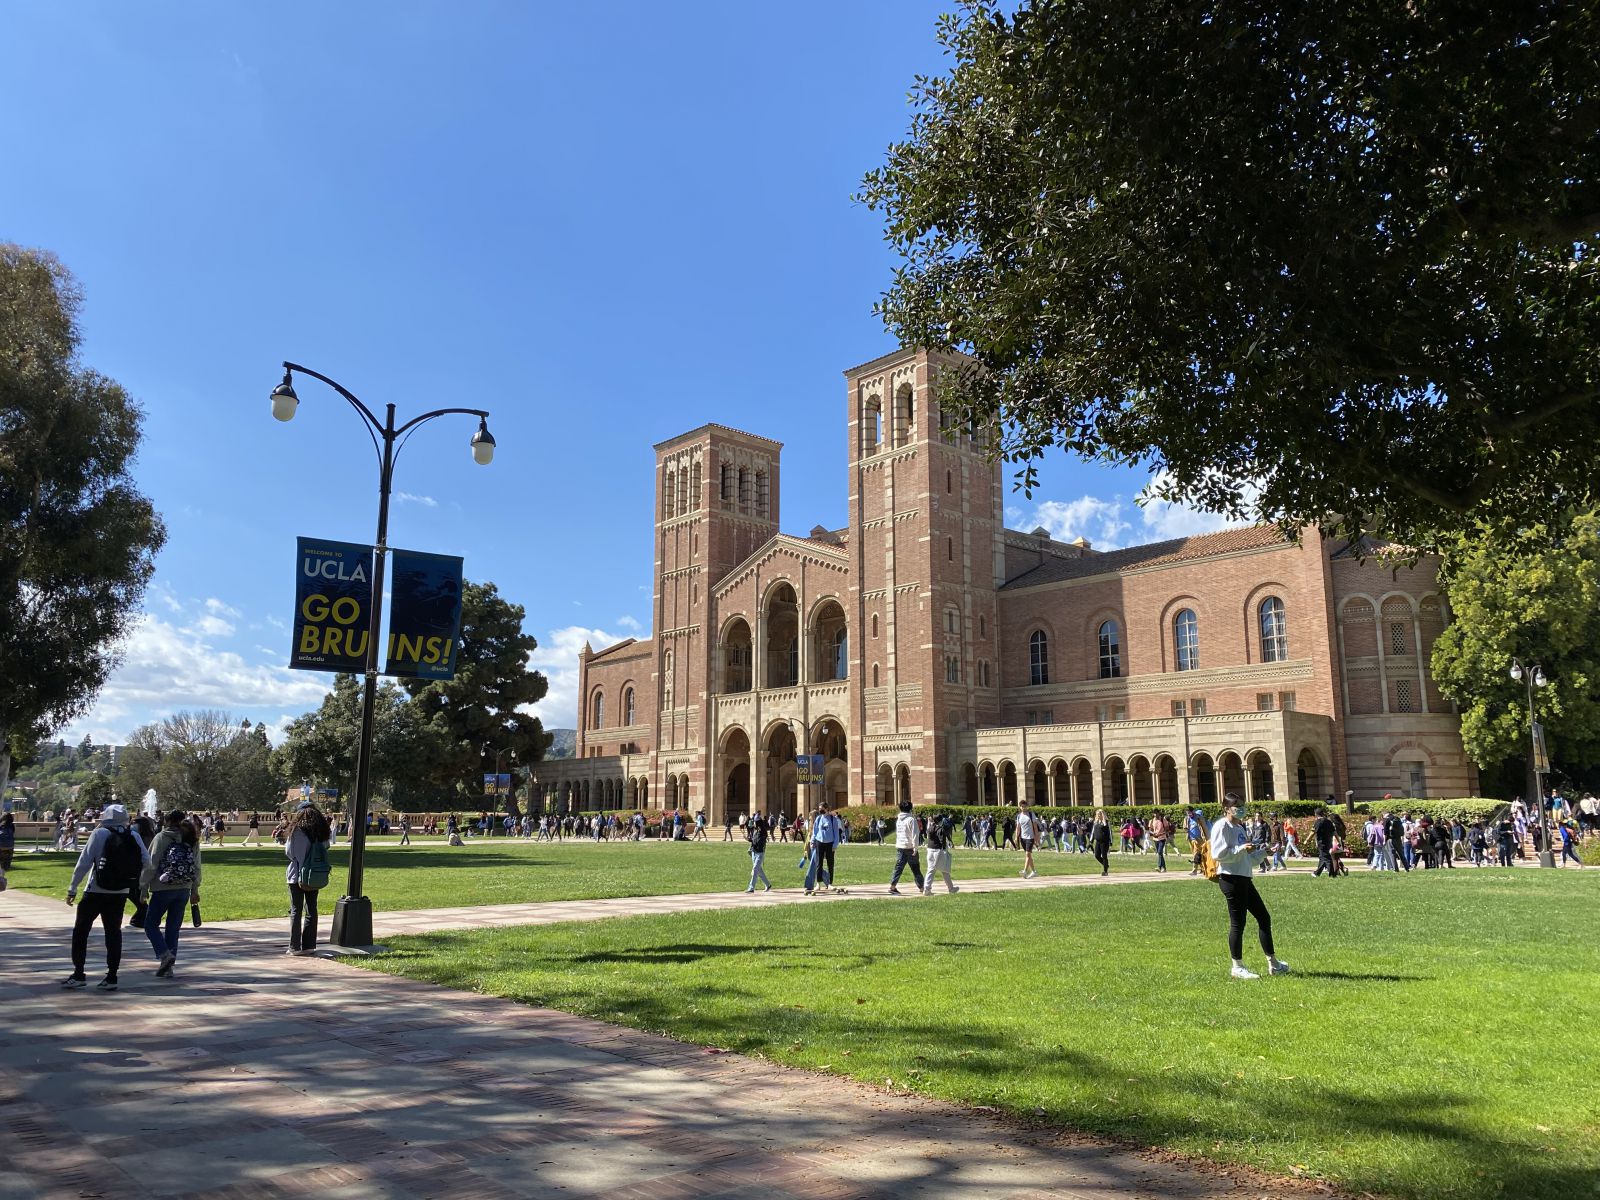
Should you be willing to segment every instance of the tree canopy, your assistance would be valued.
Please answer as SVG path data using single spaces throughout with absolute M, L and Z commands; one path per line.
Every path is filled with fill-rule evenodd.
M 141 412 L 120 385 L 78 363 L 80 293 L 71 274 L 50 254 L 0 242 L 0 793 L 9 775 L 13 739 L 38 739 L 88 709 L 119 659 L 119 645 L 135 620 L 165 532 L 151 504 L 134 486 L 130 467 L 140 439 Z
M 264 726 L 252 726 L 248 720 L 238 723 L 225 711 L 177 711 L 159 722 L 137 728 L 120 754 L 116 778 L 117 796 L 131 808 L 137 806 L 148 789 L 154 786 L 166 810 L 176 807 L 192 810 L 272 810 L 281 802 L 286 784 L 274 762 Z
M 971 356 L 943 374 L 941 402 L 998 431 L 996 446 L 1032 484 L 1034 461 L 1048 446 L 1165 471 L 1164 495 L 1239 514 L 1251 497 L 1265 518 L 1379 533 L 1422 548 L 1491 519 L 1500 530 L 1547 527 L 1559 509 L 1590 503 L 1600 440 L 1600 283 L 1590 245 L 1600 230 L 1600 9 L 1548 0 L 1499 5 L 1427 0 L 1404 4 L 1208 4 L 1168 0 L 1032 0 L 1009 16 L 987 0 L 941 20 L 940 37 L 954 61 L 947 76 L 917 79 L 911 130 L 863 184 L 862 199 L 885 216 L 887 237 L 904 258 L 879 308 L 901 343 Z
M 1529 754 L 1529 721 L 1526 686 L 1507 677 L 1512 660 L 1541 666 L 1549 683 L 1535 692 L 1536 716 L 1545 725 L 1551 758 L 1579 775 L 1600 759 L 1600 514 L 1590 511 L 1564 521 L 1538 538 L 1510 545 L 1464 535 L 1448 550 L 1442 574 L 1453 618 L 1434 643 L 1431 668 L 1442 693 L 1460 705 L 1462 738 L 1469 753 L 1482 767 Z

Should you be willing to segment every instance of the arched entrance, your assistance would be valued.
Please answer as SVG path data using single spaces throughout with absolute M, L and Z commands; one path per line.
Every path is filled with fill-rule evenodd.
M 1249 774 L 1248 785 L 1250 789 L 1249 799 L 1254 803 L 1263 802 L 1275 798 L 1273 764 L 1270 756 L 1264 749 L 1250 752 L 1247 765 Z
M 725 627 L 722 642 L 722 692 L 732 694 L 747 692 L 753 688 L 752 642 L 749 624 L 742 618 L 735 618 Z
M 1095 806 L 1097 802 L 1092 764 L 1086 758 L 1078 758 L 1072 768 L 1074 786 L 1072 802 L 1077 806 Z
M 1178 773 L 1174 757 L 1164 754 L 1157 757 L 1154 765 L 1155 779 L 1155 803 L 1162 805 L 1178 804 L 1180 797 Z
M 1114 756 L 1106 760 L 1103 770 L 1105 805 L 1110 806 L 1122 806 L 1128 804 L 1128 790 L 1127 767 L 1120 757 Z
M 980 804 L 980 799 L 976 767 L 972 762 L 962 764 L 961 773 L 961 790 L 962 802 L 970 807 Z
M 794 687 L 799 681 L 799 623 L 798 602 L 793 588 L 786 582 L 773 588 L 768 597 L 766 607 L 766 639 L 763 686 L 770 688 Z
M 1008 806 L 1016 806 L 1018 798 L 1018 782 L 1016 766 L 1008 760 L 1003 765 L 1002 779 L 1003 791 L 1003 798 L 1002 803 Z
M 894 804 L 894 775 L 893 768 L 888 764 L 882 764 L 878 770 L 876 778 L 876 802 L 880 805 L 889 806 Z
M 732 817 L 736 820 L 739 815 L 749 815 L 751 810 L 750 777 L 750 742 L 745 730 L 736 727 L 724 734 L 718 756 L 718 769 L 722 793 L 723 818 Z
M 910 771 L 908 765 L 902 764 L 897 768 L 895 778 L 896 804 L 912 800 Z
M 812 729 L 810 753 L 823 757 L 823 780 L 819 796 L 839 806 L 848 804 L 849 797 L 848 742 L 843 725 L 831 718 L 825 717 L 818 720 Z
M 813 613 L 811 625 L 811 662 L 809 666 L 809 682 L 827 682 L 846 679 L 848 674 L 848 637 L 844 611 L 837 601 L 830 599 L 821 603 Z
M 1224 794 L 1232 794 L 1242 799 L 1246 799 L 1245 773 L 1242 761 L 1237 753 L 1225 750 L 1217 759 L 1217 766 L 1221 779 Z M 1218 797 L 1218 803 L 1222 801 L 1223 797 Z
M 1303 800 L 1321 797 L 1331 793 L 1331 785 L 1327 784 L 1324 778 L 1321 762 L 1315 751 L 1308 747 L 1301 750 L 1297 759 L 1296 774 L 1296 787 L 1298 797 Z
M 787 723 L 779 722 L 768 729 L 762 767 L 766 774 L 766 808 L 769 813 L 782 812 L 792 817 L 816 807 L 817 796 L 809 795 L 803 798 L 799 795 L 798 770 L 795 760 L 798 750 L 794 733 Z
M 1136 755 L 1130 760 L 1129 767 L 1133 783 L 1132 803 L 1139 805 L 1151 805 L 1155 803 L 1154 782 L 1149 760 L 1144 755 Z
M 981 795 L 980 804 L 991 806 L 998 804 L 998 783 L 994 765 L 986 762 L 982 764 L 981 785 Z
M 1030 785 L 1029 797 L 1032 804 L 1038 806 L 1049 804 L 1049 776 L 1043 760 L 1035 760 L 1029 768 Z
M 1072 803 L 1070 770 L 1064 760 L 1058 759 L 1051 764 L 1051 803 L 1060 806 L 1068 806 Z

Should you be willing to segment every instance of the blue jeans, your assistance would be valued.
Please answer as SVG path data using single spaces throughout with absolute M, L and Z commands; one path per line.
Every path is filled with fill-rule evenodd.
M 764 857 L 764 852 L 750 851 L 752 862 L 752 872 L 748 890 L 753 892 L 758 878 L 769 888 L 772 886 L 764 871 L 763 863 Z
M 1166 871 L 1166 862 L 1165 855 L 1167 842 L 1166 839 L 1154 839 L 1154 845 L 1157 857 L 1158 866 L 1158 870 L 1162 871 Z
M 832 877 L 833 843 L 814 843 L 808 862 L 804 888 L 808 891 L 813 890 L 819 881 L 825 886 L 831 886 Z
M 905 868 L 909 866 L 916 886 L 919 891 L 924 888 L 924 881 L 918 858 L 918 853 L 916 849 L 897 848 L 897 858 L 890 884 L 891 889 L 896 887 Z
M 176 955 L 183 917 L 184 905 L 190 894 L 188 887 L 151 891 L 145 917 L 144 930 L 158 959 L 162 958 L 168 953 Z

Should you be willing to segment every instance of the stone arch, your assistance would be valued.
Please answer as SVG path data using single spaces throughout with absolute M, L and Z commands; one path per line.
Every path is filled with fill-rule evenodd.
M 748 814 L 751 810 L 751 781 L 752 763 L 751 742 L 747 731 L 741 726 L 735 725 L 724 731 L 720 737 L 716 759 L 716 776 L 721 786 L 721 801 L 724 819 L 730 815 Z
M 1132 781 L 1131 802 L 1137 805 L 1150 805 L 1155 803 L 1154 780 L 1149 759 L 1144 754 L 1136 754 L 1128 760 L 1128 771 Z
M 1154 803 L 1162 806 L 1177 804 L 1180 798 L 1179 775 L 1175 759 L 1171 754 L 1163 753 L 1157 756 L 1153 763 L 1154 795 Z
M 1308 746 L 1300 749 L 1296 757 L 1296 794 L 1300 800 L 1317 799 L 1332 793 L 1332 784 L 1318 753 L 1314 748 Z
M 1223 794 L 1231 793 L 1244 800 L 1246 794 L 1244 764 L 1243 760 L 1237 752 L 1230 750 L 1224 750 L 1216 756 L 1216 768 L 1221 780 Z M 1222 801 L 1223 797 L 1219 795 L 1218 802 Z
M 893 390 L 893 444 L 898 447 L 909 444 L 914 438 L 915 420 L 915 399 L 914 390 L 910 381 L 901 381 Z
M 1073 763 L 1071 768 L 1073 780 L 1073 801 L 1076 806 L 1095 806 L 1097 794 L 1093 765 L 1087 758 L 1079 757 Z
M 1072 784 L 1070 767 L 1064 759 L 1057 757 L 1048 764 L 1051 803 L 1057 806 L 1069 806 L 1072 801 Z
M 999 804 L 999 785 L 995 765 L 991 762 L 985 761 L 980 766 L 980 805 L 993 806 Z
M 891 806 L 894 802 L 895 773 L 893 765 L 887 763 L 883 763 L 878 766 L 875 778 L 875 800 L 878 805 Z
M 910 769 L 906 763 L 900 763 L 895 771 L 895 803 L 912 800 Z
M 1107 758 L 1103 765 L 1103 801 L 1106 806 L 1120 806 L 1129 804 L 1127 768 L 1123 759 L 1119 756 L 1114 755 Z
M 875 391 L 864 395 L 861 407 L 861 452 L 863 457 L 869 457 L 877 453 L 883 446 L 883 406 L 881 394 Z
M 1036 758 L 1028 764 L 1026 798 L 1037 807 L 1049 804 L 1049 771 L 1045 761 Z
M 829 595 L 817 602 L 813 607 L 807 624 L 811 632 L 812 660 L 808 667 L 809 682 L 827 682 L 846 679 L 848 675 L 849 650 L 848 645 L 848 627 L 843 607 L 837 597 Z
M 768 589 L 761 609 L 765 613 L 766 643 L 763 648 L 762 677 L 757 686 L 780 688 L 796 686 L 800 681 L 799 649 L 800 645 L 799 604 L 793 584 L 785 579 L 776 582 Z
M 964 762 L 960 771 L 962 803 L 969 806 L 977 806 L 980 802 L 980 797 L 976 765 L 971 762 Z
M 1247 772 L 1247 798 L 1253 803 L 1260 803 L 1276 797 L 1276 784 L 1273 760 L 1269 752 L 1264 749 L 1258 748 L 1250 750 L 1244 759 Z
M 725 621 L 719 636 L 721 675 L 721 693 L 736 694 L 750 691 L 754 688 L 753 641 L 750 622 L 742 615 L 734 614 Z
M 1019 783 L 1016 765 L 1011 760 L 1004 760 L 1000 766 L 1000 788 L 1001 803 L 1007 806 L 1016 806 L 1019 796 Z

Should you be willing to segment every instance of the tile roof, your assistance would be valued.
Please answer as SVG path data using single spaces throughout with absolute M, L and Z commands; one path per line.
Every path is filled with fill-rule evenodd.
M 1008 590 L 1115 573 L 1128 570 L 1164 566 L 1218 555 L 1288 543 L 1288 539 L 1273 524 L 1262 524 L 1110 551 L 1092 553 L 1076 558 L 1047 558 L 1045 562 L 1006 582 L 1002 588 Z

